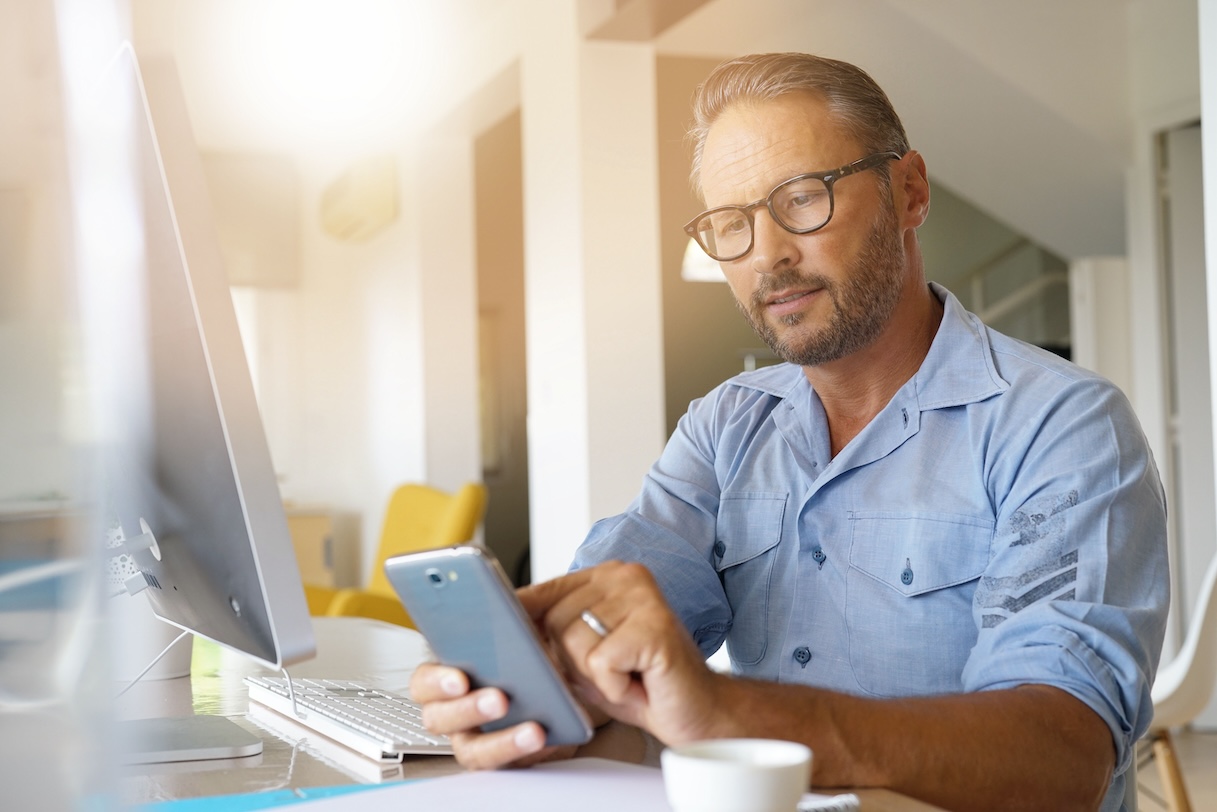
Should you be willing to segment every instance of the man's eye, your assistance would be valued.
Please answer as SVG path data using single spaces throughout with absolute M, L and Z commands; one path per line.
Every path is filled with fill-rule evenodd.
M 742 217 L 736 217 L 724 223 L 719 233 L 728 235 L 740 233 L 747 230 L 748 226 L 747 219 Z
M 823 189 L 818 190 L 807 190 L 793 191 L 784 198 L 784 208 L 787 210 L 798 210 L 819 205 L 822 201 L 826 193 Z
M 724 213 L 712 219 L 712 230 L 715 236 L 720 239 L 748 232 L 749 226 L 747 218 L 737 213 Z

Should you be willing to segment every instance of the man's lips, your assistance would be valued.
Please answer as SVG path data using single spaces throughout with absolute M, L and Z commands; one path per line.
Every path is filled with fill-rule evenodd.
M 765 309 L 776 316 L 783 316 L 802 309 L 820 289 L 814 288 L 782 291 L 765 299 Z

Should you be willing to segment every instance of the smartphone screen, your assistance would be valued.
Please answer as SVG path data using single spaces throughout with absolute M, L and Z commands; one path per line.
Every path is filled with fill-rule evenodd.
M 503 690 L 510 702 L 507 716 L 482 727 L 487 732 L 534 720 L 545 728 L 548 745 L 585 743 L 593 735 L 590 722 L 551 660 L 533 624 L 516 597 L 514 589 L 493 554 L 483 548 L 466 545 L 392 557 L 385 562 L 385 572 L 438 661 L 465 671 L 474 687 L 493 686 Z

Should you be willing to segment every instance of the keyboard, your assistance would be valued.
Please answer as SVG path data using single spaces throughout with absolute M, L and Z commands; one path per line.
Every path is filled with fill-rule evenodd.
M 400 762 L 406 754 L 452 755 L 452 748 L 446 737 L 430 733 L 422 724 L 420 707 L 407 697 L 353 680 L 293 679 L 292 684 L 295 693 L 297 712 L 293 712 L 286 679 L 281 677 L 247 676 L 244 680 L 249 692 L 249 700 L 263 705 L 293 720 L 298 724 L 329 738 L 369 758 L 382 762 Z

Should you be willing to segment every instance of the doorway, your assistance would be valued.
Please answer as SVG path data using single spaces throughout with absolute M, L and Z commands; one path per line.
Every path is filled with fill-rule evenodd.
M 1213 411 L 1210 385 L 1209 334 L 1206 281 L 1200 122 L 1162 132 L 1157 141 L 1159 209 L 1162 226 L 1163 277 L 1167 316 L 1167 336 L 1169 344 L 1168 431 L 1171 472 L 1168 500 L 1175 546 L 1175 566 L 1173 574 L 1174 611 L 1178 612 L 1180 635 L 1185 635 L 1208 563 L 1217 552 L 1217 515 L 1214 504 Z M 1195 720 L 1198 727 L 1217 730 L 1217 700 Z
M 481 414 L 483 477 L 489 496 L 483 528 L 485 544 L 494 552 L 518 586 L 528 582 L 530 557 L 529 473 L 527 431 L 527 380 L 525 332 L 523 185 L 520 111 L 516 110 L 482 132 L 474 141 L 477 286 L 479 322 L 479 390 Z

